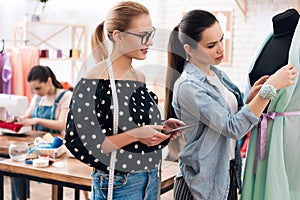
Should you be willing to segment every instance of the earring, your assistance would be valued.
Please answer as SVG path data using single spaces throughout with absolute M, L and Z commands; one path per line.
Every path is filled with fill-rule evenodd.
M 189 56 L 190 55 L 186 54 L 186 61 L 189 61 Z

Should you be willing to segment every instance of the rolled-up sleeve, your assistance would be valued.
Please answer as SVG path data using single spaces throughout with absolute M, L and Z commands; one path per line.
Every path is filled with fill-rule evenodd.
M 231 114 L 226 103 L 222 97 L 216 93 L 210 85 L 204 84 L 200 81 L 190 80 L 186 80 L 178 84 L 175 101 L 174 100 L 173 105 L 179 116 L 185 116 L 185 118 L 190 118 L 199 119 L 200 122 L 217 132 L 227 137 L 238 139 L 240 138 L 255 125 L 259 122 L 259 118 L 254 115 L 249 108 L 248 105 L 244 105 L 236 114 Z

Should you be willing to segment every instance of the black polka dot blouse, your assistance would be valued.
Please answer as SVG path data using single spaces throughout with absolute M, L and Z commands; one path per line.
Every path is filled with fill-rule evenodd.
M 104 154 L 101 148 L 102 143 L 105 137 L 113 134 L 113 111 L 112 94 L 109 80 L 97 79 L 81 79 L 74 90 L 68 113 L 66 136 L 66 145 L 76 158 L 85 163 L 97 169 L 107 171 L 109 167 L 111 153 Z M 118 134 L 144 125 L 156 125 L 162 123 L 160 112 L 157 105 L 157 96 L 146 88 L 146 84 L 138 81 L 128 80 L 115 80 L 118 99 L 119 111 Z M 143 170 L 151 170 L 159 167 L 161 160 L 161 149 L 165 146 L 168 141 L 156 146 L 150 147 L 140 142 L 132 143 L 117 150 L 115 165 L 116 172 L 133 172 Z

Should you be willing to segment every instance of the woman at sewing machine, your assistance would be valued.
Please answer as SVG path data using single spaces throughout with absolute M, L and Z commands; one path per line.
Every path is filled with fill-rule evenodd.
M 65 134 L 66 119 L 68 108 L 72 94 L 72 92 L 64 89 L 60 82 L 57 80 L 55 75 L 51 69 L 46 66 L 42 66 L 38 65 L 33 67 L 30 71 L 27 77 L 27 82 L 34 94 L 29 106 L 24 116 L 18 117 L 14 116 L 13 120 L 17 123 L 21 123 L 25 126 L 33 126 L 33 130 L 42 131 L 53 133 L 58 133 Z

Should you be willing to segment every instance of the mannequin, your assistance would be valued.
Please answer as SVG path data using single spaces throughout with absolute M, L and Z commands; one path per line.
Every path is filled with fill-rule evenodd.
M 260 77 L 264 75 L 268 75 L 272 74 L 276 71 L 282 66 L 287 64 L 288 60 L 288 54 L 295 29 L 297 25 L 299 17 L 299 13 L 294 9 L 289 9 L 284 12 L 277 15 L 272 18 L 273 26 L 273 34 L 272 36 L 263 49 L 261 53 L 256 61 L 254 66 L 252 70 L 249 75 L 251 87 Z
M 300 32 L 299 13 L 294 9 L 289 9 L 272 17 L 273 25 L 273 31 L 266 39 L 258 50 L 256 57 L 250 66 L 249 75 L 249 85 L 251 85 L 262 76 L 267 74 L 271 74 L 276 71 L 280 67 L 289 63 L 293 64 L 298 70 L 298 77 L 295 84 L 277 92 L 277 98 L 270 102 L 263 115 L 263 119 L 267 119 L 266 136 L 262 137 L 262 127 L 256 127 L 251 130 L 244 173 L 243 190 L 241 200 L 254 199 L 261 199 L 268 200 L 279 199 L 298 200 L 300 195 L 300 174 L 298 173 L 300 164 L 300 158 L 294 153 L 300 151 L 300 136 L 299 132 L 300 124 L 300 106 L 299 102 L 300 92 L 300 83 L 299 79 L 300 65 L 299 55 L 300 41 Z M 276 114 L 274 118 L 265 118 L 269 113 Z M 261 144 L 262 138 L 266 139 L 265 148 Z M 265 157 L 261 156 L 261 152 L 265 152 Z

